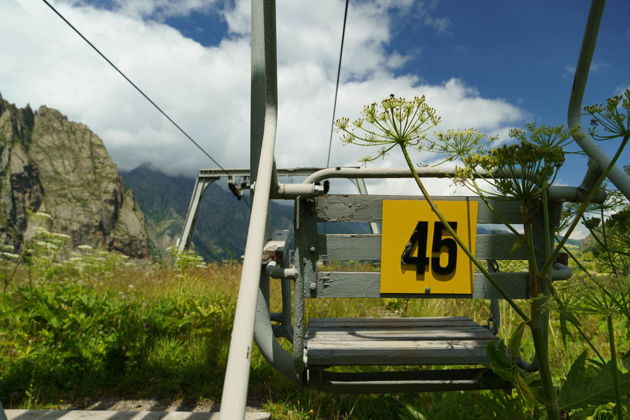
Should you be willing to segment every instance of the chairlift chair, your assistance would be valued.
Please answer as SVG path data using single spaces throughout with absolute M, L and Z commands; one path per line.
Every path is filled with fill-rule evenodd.
M 371 393 L 505 388 L 512 386 L 489 371 L 485 349 L 488 343 L 498 339 L 498 293 L 484 277 L 472 272 L 468 285 L 448 289 L 437 279 L 428 287 L 415 276 L 432 270 L 448 278 L 452 257 L 448 237 L 429 214 L 421 210 L 403 234 L 395 234 L 396 215 L 422 207 L 423 199 L 417 196 L 397 196 L 326 194 L 317 184 L 332 178 L 362 179 L 411 177 L 408 169 L 329 168 L 314 173 L 301 184 L 277 184 L 273 154 L 276 124 L 277 97 L 275 30 L 275 4 L 273 0 L 252 2 L 252 145 L 251 168 L 255 194 L 223 394 L 222 414 L 229 418 L 242 416 L 245 405 L 252 335 L 264 357 L 283 375 L 299 384 L 328 392 Z M 412 318 L 408 317 L 307 319 L 305 308 L 310 299 L 383 297 L 490 299 L 490 321 L 485 326 L 465 317 Z M 483 201 L 474 197 L 434 197 L 438 201 L 455 202 L 461 222 L 458 227 L 467 229 L 470 237 L 476 236 L 475 255 L 495 268 L 497 260 L 517 260 L 525 258 L 523 249 L 514 250 L 515 236 L 504 232 L 477 233 L 478 227 L 500 223 Z M 562 204 L 567 201 L 581 202 L 593 186 L 594 177 L 590 171 L 580 187 L 550 187 L 549 195 L 550 230 L 545 231 L 541 212 L 534 224 L 535 251 L 539 262 L 545 259 L 544 235 L 558 226 Z M 570 126 L 580 125 L 573 115 L 579 111 L 604 1 L 593 0 L 571 99 Z M 295 256 L 291 258 L 288 242 L 265 231 L 267 200 L 280 197 L 295 200 Z M 531 298 L 527 273 L 491 271 L 492 275 L 514 300 Z M 359 234 L 333 234 L 318 230 L 321 222 L 384 223 L 383 233 Z M 335 271 L 323 262 L 371 261 L 380 263 L 380 270 L 372 272 Z M 522 223 L 517 202 L 495 200 L 490 203 L 507 223 Z M 283 285 L 282 310 L 277 313 L 270 312 L 269 284 L 272 278 L 280 278 Z M 567 280 L 571 275 L 570 268 L 557 261 L 551 274 L 554 280 Z M 421 177 L 432 178 L 449 176 L 449 172 L 436 168 L 417 168 Z M 391 281 L 397 271 L 411 272 L 419 284 Z M 621 191 L 630 197 L 630 179 L 610 176 Z M 277 340 L 285 336 L 292 344 L 292 351 L 286 351 Z M 434 254 L 418 255 L 416 248 L 433 249 Z M 536 364 L 521 360 L 520 367 L 531 370 Z M 359 372 L 351 366 L 370 366 L 369 370 Z M 458 257 L 454 270 L 467 263 Z M 606 162 L 595 156 L 600 168 Z M 413 245 L 407 253 L 406 241 Z M 292 295 L 283 291 L 292 287 Z M 604 200 L 602 192 L 596 200 Z M 443 276 L 443 284 L 451 281 Z
M 296 199 L 294 272 L 267 271 L 279 277 L 295 278 L 293 333 L 293 362 L 296 376 L 302 384 L 325 391 L 349 393 L 372 393 L 503 388 L 511 386 L 491 373 L 485 350 L 488 343 L 497 339 L 496 333 L 500 322 L 496 302 L 500 295 L 481 273 L 474 273 L 472 285 L 463 284 L 465 291 L 436 292 L 426 285 L 446 285 L 461 265 L 469 264 L 462 254 L 449 255 L 449 247 L 433 245 L 438 251 L 420 276 L 413 261 L 405 264 L 404 257 L 406 237 L 394 238 L 395 248 L 383 253 L 382 246 L 392 246 L 391 225 L 406 217 L 395 209 L 414 209 L 421 200 L 416 196 L 339 195 L 328 194 Z M 466 317 L 446 317 L 412 318 L 407 317 L 307 319 L 305 313 L 306 302 L 311 299 L 352 298 L 384 298 L 389 297 L 420 298 L 490 299 L 493 303 L 492 315 L 487 325 L 481 325 Z M 475 230 L 476 238 L 475 252 L 478 259 L 485 259 L 491 264 L 499 260 L 526 260 L 525 250 L 515 246 L 516 237 L 509 232 L 477 233 L 477 229 L 488 232 L 500 221 L 479 197 L 457 197 L 434 197 L 440 205 L 445 201 L 458 203 L 458 208 L 477 207 L 477 223 L 469 228 Z M 530 297 L 527 272 L 494 272 L 494 276 L 513 299 L 526 299 Z M 329 234 L 317 228 L 323 223 L 342 222 L 361 223 L 384 222 L 383 234 Z M 432 225 L 433 232 L 420 232 L 426 236 L 413 245 L 412 254 L 420 257 L 418 250 L 422 241 L 425 255 L 442 228 L 432 215 L 421 211 L 407 216 L 408 235 L 412 235 L 416 220 L 426 218 Z M 380 271 L 366 272 L 334 271 L 326 264 L 344 261 L 367 261 L 380 263 Z M 508 223 L 522 223 L 518 202 L 492 200 L 492 206 Z M 400 285 L 383 275 L 386 269 L 382 254 L 390 267 L 388 274 L 396 277 L 396 269 L 412 276 L 411 283 Z M 558 226 L 563 196 L 550 203 L 551 224 Z M 570 278 L 571 272 L 565 265 L 556 262 L 551 276 L 558 280 Z M 382 371 L 357 372 L 353 370 L 340 372 L 338 367 L 363 366 L 382 367 Z M 544 225 L 541 212 L 534 234 L 537 243 L 544 244 Z M 447 271 L 431 283 L 424 281 L 424 274 L 434 269 Z M 538 261 L 543 261 L 545 250 L 543 245 L 536 250 Z M 317 172 L 305 182 L 319 179 Z M 470 214 L 463 213 L 458 216 L 464 221 Z M 458 257 L 457 266 L 448 260 Z M 343 177 L 343 170 L 338 170 L 337 177 Z M 323 170 L 320 178 L 328 176 Z M 404 366 L 405 370 L 390 368 Z

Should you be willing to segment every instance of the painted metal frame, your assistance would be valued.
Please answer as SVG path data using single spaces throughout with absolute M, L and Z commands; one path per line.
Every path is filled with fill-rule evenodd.
M 323 169 L 311 175 L 303 181 L 306 184 L 319 183 L 325 180 L 335 178 L 367 179 L 380 178 L 412 178 L 410 168 L 333 168 Z M 551 186 L 549 189 L 549 200 L 554 201 L 580 202 L 584 200 L 589 190 L 585 190 L 581 187 L 561 186 Z M 416 172 L 420 178 L 452 178 L 455 174 L 454 170 L 447 170 L 435 167 L 417 167 Z M 605 191 L 599 191 L 592 201 L 599 204 L 605 200 L 606 196 Z
M 192 236 L 196 222 L 198 207 L 204 193 L 208 186 L 219 179 L 219 176 L 200 176 L 198 175 L 194 186 L 186 216 L 182 233 L 177 242 L 178 251 L 181 252 L 188 249 Z
M 184 223 L 182 233 L 177 242 L 178 251 L 181 252 L 189 248 L 196 223 L 200 203 L 207 188 L 213 183 L 223 178 L 234 178 L 238 177 L 247 179 L 251 179 L 251 173 L 249 169 L 238 168 L 234 169 L 221 170 L 217 169 L 201 169 L 198 173 L 192 193 Z M 322 170 L 322 168 L 308 167 L 303 168 L 293 168 L 277 169 L 277 177 L 300 176 L 309 176 Z M 360 194 L 367 194 L 367 189 L 364 180 L 360 178 L 351 180 Z M 276 194 L 280 195 L 282 190 L 286 190 L 286 184 L 279 184 Z M 378 233 L 378 225 L 374 223 L 370 225 L 373 233 Z

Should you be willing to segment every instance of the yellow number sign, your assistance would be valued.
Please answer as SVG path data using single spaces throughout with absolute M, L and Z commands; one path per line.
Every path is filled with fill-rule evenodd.
M 465 254 L 432 211 L 426 201 L 392 200 L 384 200 L 381 251 L 381 272 L 380 293 L 426 294 L 472 294 L 473 265 Z M 437 201 L 436 204 L 451 226 L 474 254 L 475 250 L 478 202 L 473 199 L 463 201 Z

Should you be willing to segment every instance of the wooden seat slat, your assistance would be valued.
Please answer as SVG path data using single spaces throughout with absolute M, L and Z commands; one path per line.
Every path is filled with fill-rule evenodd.
M 488 363 L 485 351 L 487 344 L 497 338 L 491 332 L 467 318 L 458 318 L 445 318 L 441 326 L 438 319 L 432 318 L 425 322 L 422 318 L 387 318 L 383 319 L 359 318 L 353 320 L 352 326 L 335 319 L 321 319 L 314 323 L 311 321 L 307 335 L 306 350 L 307 365 L 312 366 L 346 365 L 467 365 Z M 436 328 L 443 328 L 437 332 Z
M 329 234 L 318 236 L 318 249 L 321 255 L 325 255 L 328 261 L 378 261 L 381 257 L 381 235 L 375 234 Z M 477 234 L 475 254 L 478 259 L 511 260 L 526 260 L 526 251 L 524 246 L 513 250 L 516 239 L 512 234 Z
M 306 297 L 370 297 L 375 298 L 391 296 L 393 295 L 380 295 L 380 272 L 358 272 L 318 271 L 315 289 L 305 289 Z M 508 294 L 515 299 L 528 299 L 527 273 L 493 273 L 492 275 Z M 497 291 L 481 273 L 474 273 L 472 298 L 502 298 Z M 409 295 L 415 297 L 429 298 L 436 297 L 445 297 L 440 295 Z M 462 295 L 462 297 L 470 297 L 470 295 Z M 395 295 L 401 297 L 404 295 Z M 449 297 L 457 297 L 452 295 Z
M 450 317 L 412 317 L 390 318 L 346 318 L 342 317 L 336 318 L 313 318 L 309 320 L 309 325 L 320 327 L 339 327 L 357 325 L 372 328 L 385 325 L 390 326 L 401 326 L 410 325 L 414 327 L 421 327 L 439 325 L 470 325 L 470 318 L 462 316 L 452 316 Z
M 323 195 L 314 198 L 317 221 L 334 222 L 373 222 L 382 220 L 382 200 L 412 200 L 423 201 L 422 197 L 416 196 L 358 195 Z M 477 197 L 455 196 L 447 196 L 439 197 L 431 197 L 436 201 L 463 201 L 467 200 L 479 202 L 478 219 L 478 224 L 500 223 L 493 212 Z M 522 224 L 522 216 L 519 211 L 520 203 L 513 201 L 490 200 L 493 207 L 507 222 L 514 224 Z
M 494 339 L 494 336 L 488 331 L 483 333 L 472 329 L 460 329 L 449 327 L 444 327 L 441 329 L 437 329 L 418 331 L 405 331 L 405 329 L 387 330 L 372 330 L 355 333 L 354 329 L 346 329 L 333 331 L 327 330 L 318 331 L 308 339 L 320 342 L 346 340 L 358 341 L 367 340 L 416 340 L 438 340 L 461 339 Z

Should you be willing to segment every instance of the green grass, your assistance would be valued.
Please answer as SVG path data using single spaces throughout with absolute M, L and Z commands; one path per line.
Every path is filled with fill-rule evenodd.
M 205 268 L 126 264 L 124 259 L 106 253 L 77 259 L 73 264 L 34 270 L 21 267 L 0 296 L 0 399 L 6 407 L 84 407 L 87 401 L 109 397 L 195 401 L 220 399 L 241 265 L 237 263 L 211 264 Z M 500 392 L 465 392 L 352 396 L 326 394 L 296 386 L 271 368 L 255 349 L 252 359 L 249 400 L 279 419 L 414 418 L 527 418 L 531 416 L 517 395 Z M 308 302 L 308 317 L 363 316 L 434 316 L 467 315 L 483 325 L 488 317 L 488 302 L 479 300 L 387 299 L 321 299 Z M 564 377 L 572 362 L 585 348 L 579 337 L 570 338 L 565 348 L 559 333 L 558 319 L 551 320 L 551 355 L 556 377 Z M 608 356 L 602 320 L 597 317 L 583 317 L 583 324 L 604 355 Z M 518 318 L 502 303 L 502 335 L 508 337 L 518 324 Z M 532 347 L 526 336 L 523 356 L 532 356 Z M 626 335 L 618 344 L 623 352 L 629 348 Z M 275 282 L 272 286 L 272 296 L 280 296 Z

